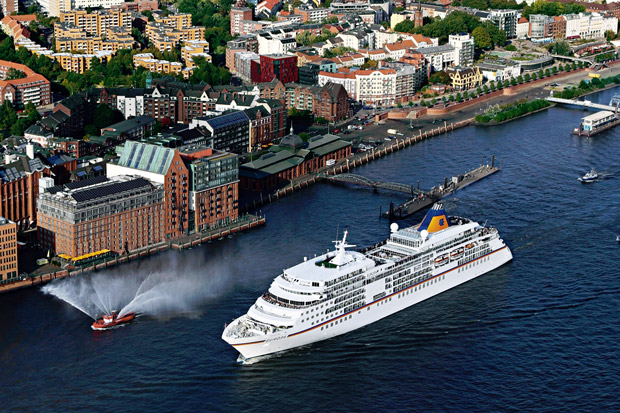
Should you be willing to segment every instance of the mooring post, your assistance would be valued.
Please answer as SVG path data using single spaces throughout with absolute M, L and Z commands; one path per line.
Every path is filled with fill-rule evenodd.
M 494 166 L 495 155 L 493 153 L 491 160 L 491 168 L 495 167 Z

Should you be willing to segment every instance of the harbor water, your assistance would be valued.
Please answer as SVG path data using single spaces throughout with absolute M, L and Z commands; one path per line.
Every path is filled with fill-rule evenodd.
M 620 361 L 616 352 L 620 336 L 620 246 L 614 240 L 620 229 L 620 129 L 609 130 L 591 139 L 570 136 L 585 111 L 559 106 L 501 126 L 464 128 L 423 142 L 355 170 L 375 180 L 417 184 L 427 189 L 451 176 L 471 169 L 494 153 L 504 170 L 463 190 L 443 201 L 447 211 L 496 226 L 514 253 L 514 261 L 472 281 L 352 333 L 248 364 L 237 363 L 238 353 L 220 338 L 224 325 L 245 312 L 282 269 L 325 251 L 348 228 L 348 241 L 363 248 L 389 236 L 389 221 L 379 217 L 379 210 L 404 201 L 403 195 L 323 182 L 266 206 L 267 226 L 183 252 L 169 251 L 143 261 L 108 270 L 115 288 L 123 289 L 119 279 L 152 272 L 169 274 L 170 284 L 183 273 L 192 273 L 191 280 L 208 291 L 189 307 L 174 306 L 166 312 L 146 314 L 123 328 L 101 332 L 90 330 L 92 319 L 69 304 L 36 288 L 0 296 L 0 409 L 16 410 L 177 411 L 304 411 L 549 410 L 560 408 L 619 410 Z M 602 175 L 599 181 L 584 185 L 576 179 L 594 167 Z M 614 89 L 588 97 L 594 102 L 608 103 Z M 419 213 L 398 224 L 411 225 L 422 219 Z

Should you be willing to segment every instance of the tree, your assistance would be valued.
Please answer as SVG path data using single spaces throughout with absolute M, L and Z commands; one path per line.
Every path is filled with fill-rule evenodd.
M 542 69 L 541 68 L 538 72 L 538 77 L 542 79 L 543 77 L 544 79 L 544 73 Z
M 547 68 L 545 71 L 545 77 L 547 77 L 551 76 L 551 73 L 549 69 Z
M 569 43 L 563 40 L 559 40 L 561 41 L 556 41 L 553 45 L 551 49 L 554 54 L 562 56 L 572 56 L 573 54 Z
M 16 68 L 9 68 L 6 75 L 6 80 L 12 80 L 24 78 L 26 77 L 25 73 L 23 71 L 15 69 Z
M 403 106 L 401 102 L 398 102 L 397 105 L 398 108 L 402 108 Z
M 409 101 L 408 104 L 408 106 L 412 107 L 414 105 L 413 101 Z
M 515 78 L 513 77 L 512 76 L 510 82 L 511 86 L 516 86 L 517 84 L 517 82 Z
M 474 42 L 475 46 L 481 49 L 490 49 L 493 45 L 491 37 L 486 29 L 482 27 L 478 27 L 471 33 L 474 38 Z
M 213 64 L 208 62 L 202 57 L 194 57 L 195 68 L 193 73 L 189 80 L 192 84 L 199 83 L 206 83 L 210 85 L 216 85 L 229 84 L 231 76 L 230 72 L 225 68 L 216 66 Z
M 524 81 L 524 79 L 522 75 L 519 75 L 517 78 L 517 83 L 522 84 Z
M 557 67 L 553 67 L 552 69 L 552 73 L 555 75 L 556 73 L 557 75 L 558 69 Z
M 454 95 L 450 94 L 452 95 L 449 95 L 449 101 L 454 102 L 455 100 L 455 99 Z
M 327 49 L 325 52 L 323 57 L 328 58 L 330 58 L 343 55 L 350 52 L 355 52 L 355 50 L 351 48 L 343 46 L 338 46 L 336 47 L 331 49 Z
M 365 70 L 366 69 L 377 69 L 378 67 L 378 63 L 376 60 L 370 59 L 366 59 L 366 60 L 362 66 L 361 65 L 361 69 Z
M 10 101 L 6 99 L 0 107 L 0 128 L 7 129 L 17 122 L 17 114 Z
M 456 96 L 456 100 L 457 102 L 461 102 L 463 101 L 463 97 L 461 93 L 459 92 L 457 92 Z
M 516 46 L 512 45 L 514 44 L 510 44 L 505 47 L 506 52 L 507 51 L 515 51 L 517 50 Z
M 429 78 L 429 83 L 434 84 L 446 84 L 446 85 L 450 84 L 450 80 L 451 80 L 448 74 L 444 71 L 440 71 L 432 74 Z
M 489 89 L 488 85 L 485 84 L 483 87 L 483 90 L 485 94 L 489 93 Z
M 532 75 L 532 79 L 533 81 L 537 80 L 538 76 L 537 77 L 537 73 L 533 73 Z
M 482 87 L 478 87 L 476 91 L 477 95 L 477 96 L 481 96 L 483 92 L 481 88 Z
M 504 85 L 502 81 L 500 80 L 498 80 L 497 85 L 497 89 L 500 90 L 504 87 Z
M 579 69 L 582 69 L 583 67 L 583 62 L 581 61 L 579 61 L 577 65 Z
M 615 32 L 611 30 L 606 30 L 604 34 L 608 42 L 609 41 L 613 40 L 616 36 L 616 34 Z
M 86 133 L 92 136 L 99 136 L 101 133 L 101 129 L 113 124 L 123 121 L 124 117 L 120 111 L 111 109 L 107 104 L 100 103 L 102 104 L 98 104 L 93 115 L 93 123 L 86 126 L 85 129 Z

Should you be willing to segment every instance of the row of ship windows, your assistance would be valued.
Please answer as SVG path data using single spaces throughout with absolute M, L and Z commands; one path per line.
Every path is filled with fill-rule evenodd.
M 467 269 L 471 268 L 476 265 L 478 265 L 482 262 L 488 261 L 491 258 L 489 257 L 488 256 L 481 259 L 471 263 L 459 268 L 458 271 L 459 272 L 465 271 Z
M 414 288 L 414 290 L 408 290 L 404 292 L 398 294 L 398 298 L 405 297 L 403 296 L 408 295 L 413 292 L 426 287 L 428 285 L 439 282 L 441 280 L 445 279 L 445 275 L 441 276 Z M 352 314 L 349 315 L 327 324 L 321 327 L 321 330 L 327 329 L 344 321 L 352 318 Z M 391 301 L 393 297 L 389 297 L 387 300 L 383 300 L 377 303 L 377 307 Z M 370 311 L 372 305 L 367 306 L 367 311 Z M 361 314 L 361 311 L 358 311 L 358 315 Z

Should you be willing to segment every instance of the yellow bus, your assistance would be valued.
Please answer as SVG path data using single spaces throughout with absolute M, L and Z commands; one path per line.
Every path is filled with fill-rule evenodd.
M 600 78 L 601 76 L 600 74 L 592 73 L 591 74 L 590 72 L 589 77 L 594 78 Z
M 116 255 L 114 252 L 107 249 L 103 249 L 95 252 L 90 253 L 75 257 L 72 257 L 65 254 L 60 254 L 57 256 L 70 264 L 77 266 L 86 264 Z

